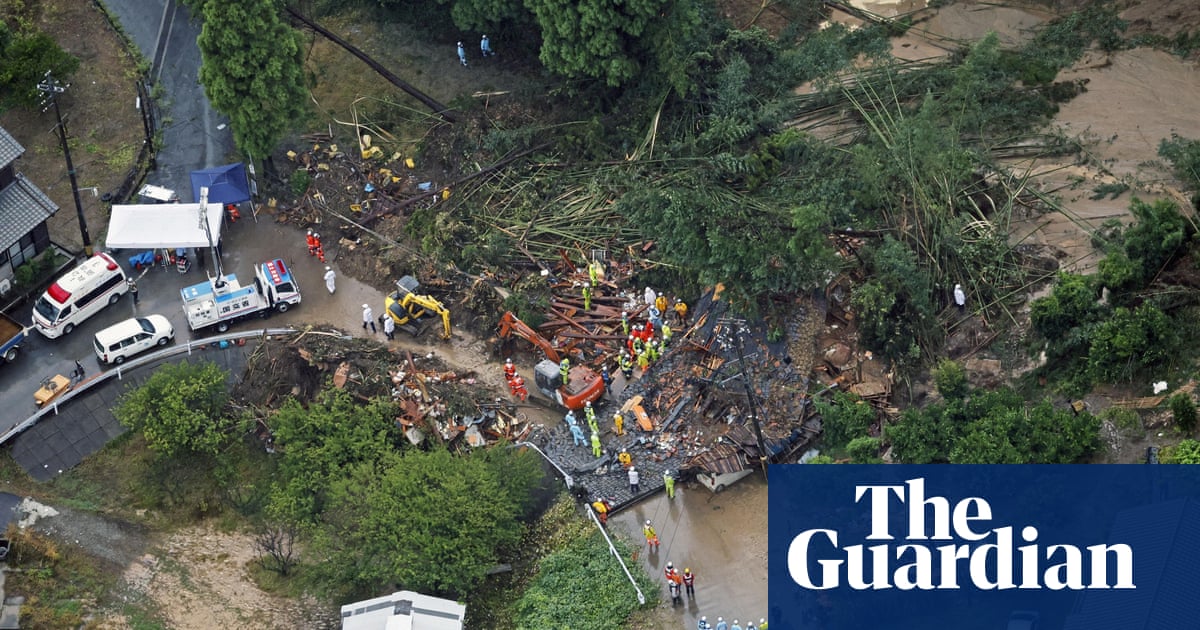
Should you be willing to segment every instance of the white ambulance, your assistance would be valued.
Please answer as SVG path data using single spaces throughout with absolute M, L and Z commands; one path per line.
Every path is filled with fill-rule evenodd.
M 108 254 L 98 253 L 60 278 L 47 289 L 34 305 L 33 314 L 34 327 L 47 338 L 56 338 L 72 332 L 76 326 L 110 304 L 116 303 L 128 290 L 126 275 L 120 265 Z

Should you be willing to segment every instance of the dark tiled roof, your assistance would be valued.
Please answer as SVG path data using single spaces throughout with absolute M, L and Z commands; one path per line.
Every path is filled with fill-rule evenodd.
M 17 174 L 15 181 L 0 192 L 0 248 L 8 248 L 35 227 L 49 218 L 58 210 L 58 206 L 23 175 Z
M 24 149 L 4 128 L 0 127 L 0 169 L 10 164 L 20 157 L 24 153 Z

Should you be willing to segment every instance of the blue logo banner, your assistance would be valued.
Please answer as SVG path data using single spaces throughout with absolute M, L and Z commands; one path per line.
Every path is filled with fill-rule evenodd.
M 771 465 L 769 472 L 769 626 L 776 629 L 835 630 L 975 630 L 1200 630 L 1200 466 L 1148 465 L 995 466 L 813 465 Z

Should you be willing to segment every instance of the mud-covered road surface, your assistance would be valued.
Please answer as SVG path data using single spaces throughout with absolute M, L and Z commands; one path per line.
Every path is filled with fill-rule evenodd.
M 633 506 L 611 517 L 609 526 L 634 540 L 639 551 L 638 558 L 660 589 L 660 602 L 654 614 L 657 628 L 696 628 L 701 614 L 713 623 L 719 615 L 729 621 L 765 618 L 767 614 L 767 486 L 760 474 L 742 480 L 719 494 L 713 494 L 698 483 L 680 484 L 673 500 L 661 494 Z M 667 562 L 672 562 L 679 571 L 689 567 L 696 576 L 695 598 L 684 597 L 684 605 L 672 606 L 662 574 Z M 661 541 L 660 551 L 650 554 L 640 530 L 646 519 L 652 520 Z

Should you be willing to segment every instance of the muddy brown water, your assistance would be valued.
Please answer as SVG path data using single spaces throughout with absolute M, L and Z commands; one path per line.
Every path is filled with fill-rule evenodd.
M 654 580 L 661 598 L 655 617 L 662 625 L 656 627 L 695 629 L 702 614 L 712 623 L 721 615 L 727 621 L 766 618 L 767 611 L 767 485 L 760 474 L 743 479 L 717 495 L 697 483 L 680 484 L 673 500 L 661 494 L 630 507 L 609 519 L 610 528 L 628 535 L 635 543 L 639 561 Z M 688 568 L 696 575 L 695 598 L 684 597 L 682 605 L 672 606 L 663 575 L 666 562 L 672 562 L 677 570 Z M 641 533 L 642 522 L 652 520 L 660 539 L 660 551 L 651 554 Z

